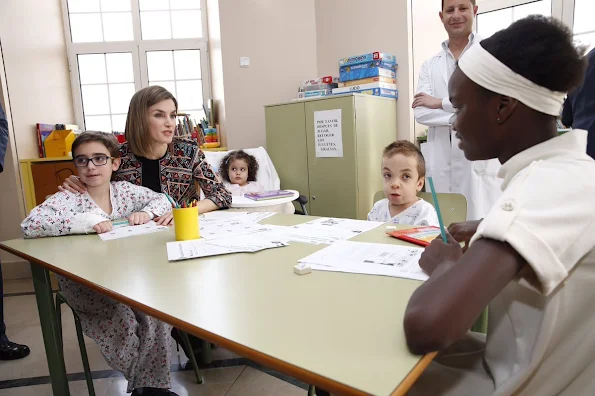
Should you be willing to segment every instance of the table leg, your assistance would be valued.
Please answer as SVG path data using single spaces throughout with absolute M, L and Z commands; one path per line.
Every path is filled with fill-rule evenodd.
M 63 352 L 60 346 L 60 338 L 56 319 L 56 315 L 51 286 L 49 271 L 41 266 L 31 263 L 31 268 L 38 308 L 47 359 L 52 386 L 53 394 L 63 396 L 70 396 L 67 377 L 63 355 Z
M 213 360 L 212 359 L 211 348 L 211 344 L 210 342 L 206 340 L 202 340 L 202 344 L 201 359 L 201 363 L 206 364 L 211 364 Z

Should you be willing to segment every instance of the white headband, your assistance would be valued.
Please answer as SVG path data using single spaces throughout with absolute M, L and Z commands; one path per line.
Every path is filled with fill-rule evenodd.
M 538 85 L 524 77 L 516 73 L 487 51 L 479 44 L 479 43 L 474 45 L 465 52 L 458 63 L 459 67 L 465 74 L 468 77 L 477 84 L 491 91 L 514 98 L 518 100 L 527 106 L 537 111 L 554 116 L 559 116 L 566 94 L 566 93 L 553 91 Z

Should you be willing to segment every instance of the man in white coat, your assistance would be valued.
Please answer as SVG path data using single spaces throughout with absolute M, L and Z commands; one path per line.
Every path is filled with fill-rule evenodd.
M 416 122 L 429 127 L 425 153 L 427 168 L 427 175 L 432 177 L 437 192 L 462 194 L 466 197 L 468 206 L 467 220 L 479 220 L 484 216 L 501 193 L 500 186 L 501 182 L 497 175 L 500 165 L 496 159 L 471 162 L 466 159 L 458 146 L 459 140 L 452 128 L 456 112 L 450 102 L 448 95 L 448 82 L 456 67 L 456 63 L 466 50 L 481 40 L 473 31 L 473 22 L 478 10 L 475 0 L 443 0 L 440 18 L 448 34 L 449 39 L 442 43 L 442 50 L 423 64 L 413 105 Z

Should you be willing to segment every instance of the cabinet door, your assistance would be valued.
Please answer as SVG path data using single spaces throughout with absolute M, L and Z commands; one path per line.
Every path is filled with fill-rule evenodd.
M 347 218 L 355 218 L 357 213 L 356 174 L 356 159 L 354 131 L 355 127 L 354 108 L 353 96 L 348 96 L 315 101 L 305 102 L 307 140 L 308 148 L 308 165 L 310 185 L 310 206 L 312 215 Z M 316 143 L 315 113 L 320 111 L 333 110 L 341 109 L 341 136 L 343 151 L 343 157 L 323 158 L 316 156 Z
M 291 189 L 299 191 L 301 195 L 309 196 L 308 164 L 306 140 L 304 102 L 267 107 L 265 109 L 266 137 L 267 151 L 276 169 L 280 179 L 282 189 Z M 309 202 L 307 208 L 310 213 Z
M 31 171 L 35 193 L 35 205 L 39 205 L 45 200 L 46 196 L 51 195 L 58 192 L 58 186 L 62 185 L 63 181 L 71 175 L 77 175 L 77 169 L 71 161 L 64 161 L 62 162 L 41 162 L 31 164 Z

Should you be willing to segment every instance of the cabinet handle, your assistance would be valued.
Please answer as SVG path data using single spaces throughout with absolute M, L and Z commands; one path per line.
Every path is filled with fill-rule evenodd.
M 316 196 L 312 196 L 312 200 L 316 200 Z

